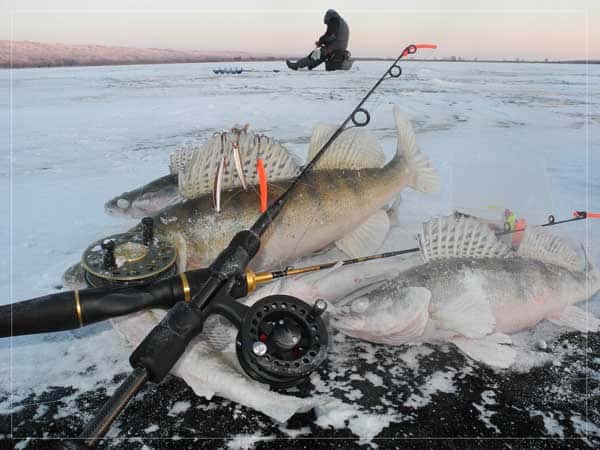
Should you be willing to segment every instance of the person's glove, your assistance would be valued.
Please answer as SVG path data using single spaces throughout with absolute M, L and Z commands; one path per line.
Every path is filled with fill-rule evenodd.
M 310 58 L 315 61 L 317 61 L 321 59 L 321 49 L 322 48 L 318 47 L 310 54 Z

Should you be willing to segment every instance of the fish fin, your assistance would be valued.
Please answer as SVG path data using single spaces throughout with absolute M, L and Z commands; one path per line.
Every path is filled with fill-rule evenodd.
M 177 174 L 182 171 L 192 158 L 195 150 L 193 146 L 183 146 L 176 149 L 170 156 L 169 168 L 171 174 Z
M 402 197 L 399 193 L 388 207 L 386 212 L 390 221 L 390 227 L 396 227 L 400 225 L 398 218 L 398 211 L 402 203 Z
M 379 249 L 383 243 L 389 231 L 390 227 L 389 217 L 385 211 L 380 210 L 370 217 L 357 228 L 336 242 L 336 246 L 345 253 L 352 257 L 366 256 L 373 253 Z
M 356 170 L 366 168 L 380 168 L 384 166 L 385 162 L 385 155 L 383 149 L 377 140 L 371 134 L 364 130 L 352 128 L 343 131 L 327 150 L 319 160 L 315 166 L 315 170 L 334 169 L 349 169 Z M 318 124 L 315 128 L 311 137 L 308 153 L 308 160 L 312 160 L 338 128 L 338 126 L 322 124 Z
M 394 114 L 398 137 L 398 144 L 396 158 L 401 157 L 405 159 L 408 169 L 413 175 L 412 181 L 408 185 L 414 189 L 423 192 L 436 192 L 439 188 L 439 178 L 437 172 L 426 155 L 420 150 L 416 142 L 415 134 L 411 123 L 407 116 L 396 106 L 394 108 Z
M 581 332 L 595 332 L 600 331 L 600 319 L 596 318 L 592 313 L 588 312 L 581 308 L 573 306 L 567 306 L 560 315 L 549 317 L 546 319 L 557 325 L 571 328 Z
M 173 237 L 175 242 L 175 246 L 177 250 L 177 265 L 179 272 L 184 272 L 187 268 L 188 265 L 187 262 L 188 253 L 187 248 L 187 243 L 184 237 L 180 232 L 176 232 Z
M 553 264 L 573 271 L 580 272 L 585 269 L 586 262 L 569 243 L 568 241 L 554 234 L 542 227 L 537 226 L 525 228 L 524 234 L 518 249 L 517 254 L 522 257 L 538 260 L 549 264 Z
M 452 331 L 460 334 L 468 338 L 478 339 L 493 332 L 495 327 L 496 322 L 489 301 L 485 298 L 485 294 L 479 286 L 477 280 L 465 279 L 466 284 L 473 283 L 474 285 L 469 287 L 465 287 L 464 291 L 476 293 L 468 295 L 464 294 L 460 296 L 456 297 L 442 303 L 431 312 L 431 316 L 438 328 Z
M 424 333 L 429 319 L 429 307 L 431 299 L 431 292 L 423 287 L 407 287 L 394 291 L 394 299 L 370 299 L 364 296 L 355 297 L 350 301 L 345 299 L 342 307 L 333 307 L 331 312 L 334 318 L 331 322 L 334 327 L 347 335 L 372 342 L 393 345 L 398 345 L 414 341 Z M 374 283 L 371 290 L 379 286 L 379 283 Z
M 515 360 L 517 352 L 510 344 L 513 344 L 510 336 L 500 333 L 495 333 L 484 337 L 480 339 L 471 339 L 463 337 L 456 337 L 451 340 L 461 351 L 474 360 L 482 362 L 487 365 L 502 368 L 508 368 Z
M 62 279 L 64 287 L 71 290 L 83 289 L 88 287 L 85 278 L 85 271 L 80 261 L 67 269 L 63 274 Z
M 426 261 L 441 259 L 466 257 L 473 258 L 504 258 L 514 255 L 511 249 L 496 236 L 489 226 L 477 220 L 470 218 L 457 218 L 453 216 L 447 216 L 433 219 L 423 224 L 422 231 L 418 236 L 418 240 L 422 256 Z
M 256 134 L 234 129 L 224 134 L 222 147 L 221 135 L 217 134 L 200 146 L 195 147 L 183 166 L 179 168 L 178 175 L 179 190 L 182 196 L 191 199 L 211 192 L 214 175 L 218 168 L 223 154 L 229 158 L 233 152 L 232 143 L 239 141 L 239 159 L 241 172 L 248 186 L 255 186 L 259 184 L 258 175 L 256 171 L 256 160 L 261 157 L 269 181 L 293 178 L 299 173 L 300 165 L 296 157 L 283 145 L 267 137 L 258 138 Z M 237 166 L 224 171 L 222 179 L 222 190 L 228 190 L 242 185 Z

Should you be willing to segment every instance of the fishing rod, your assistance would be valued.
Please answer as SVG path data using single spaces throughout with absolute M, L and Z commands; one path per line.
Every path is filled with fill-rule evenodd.
M 98 322 L 152 308 L 169 309 L 179 301 L 189 301 L 192 288 L 186 275 L 182 274 L 156 283 L 150 293 L 142 287 L 133 287 L 114 289 L 107 293 L 105 288 L 96 288 L 62 292 L 12 304 L 0 306 L 0 337 L 4 337 L 69 330 L 78 328 Z M 282 278 L 328 269 L 337 265 L 344 266 L 419 252 L 419 247 L 406 249 L 343 260 L 301 267 L 289 267 L 283 270 L 257 272 L 247 269 L 245 273 L 237 277 L 230 293 L 233 298 L 241 298 L 256 290 L 258 286 Z M 538 226 L 545 227 L 568 223 L 589 218 L 600 218 L 600 214 L 583 211 L 575 211 L 572 218 L 557 221 L 553 215 L 549 215 L 547 222 Z M 495 232 L 499 236 L 524 231 L 525 228 Z M 208 276 L 208 272 L 198 274 L 195 280 L 199 284 Z M 456 216 L 469 217 L 469 215 L 456 212 Z M 194 292 L 198 287 L 193 285 Z
M 247 272 L 247 278 L 255 278 L 254 284 L 266 283 L 281 278 L 324 270 L 337 266 L 346 266 L 376 260 L 384 259 L 411 253 L 417 253 L 421 251 L 421 247 L 414 247 L 412 248 L 393 251 L 338 261 L 334 261 L 325 263 L 302 267 L 289 267 L 280 271 L 264 272 L 253 274 Z M 581 220 L 588 218 L 600 218 L 600 213 L 589 213 L 585 211 L 575 211 L 572 218 L 556 221 L 553 215 L 548 216 L 548 222 L 536 226 L 545 227 L 568 223 Z M 525 231 L 526 227 L 517 229 L 501 231 L 494 233 L 499 236 Z M 458 216 L 469 217 L 474 217 L 461 213 L 454 213 Z
M 277 387 L 293 386 L 303 381 L 325 361 L 328 341 L 327 331 L 320 316 L 326 307 L 326 302 L 317 302 L 313 307 L 294 297 L 281 295 L 269 296 L 249 307 L 235 301 L 231 293 L 236 281 L 259 250 L 261 237 L 280 213 L 290 196 L 345 128 L 351 120 L 356 127 L 366 126 L 370 120 L 370 115 L 363 105 L 385 78 L 398 78 L 402 72 L 398 62 L 407 55 L 416 53 L 418 48 L 437 48 L 432 43 L 407 46 L 280 197 L 275 200 L 259 217 L 251 228 L 238 232 L 207 269 L 184 272 L 190 283 L 200 287 L 194 291 L 183 288 L 184 294 L 189 296 L 190 302 L 177 302 L 131 354 L 130 363 L 134 370 L 122 383 L 93 419 L 85 425 L 78 440 L 63 442 L 63 448 L 93 448 L 108 431 L 112 423 L 135 394 L 149 381 L 156 383 L 161 382 L 184 352 L 190 341 L 201 332 L 205 319 L 212 314 L 220 314 L 229 319 L 239 330 L 236 340 L 236 352 L 241 366 L 250 377 Z

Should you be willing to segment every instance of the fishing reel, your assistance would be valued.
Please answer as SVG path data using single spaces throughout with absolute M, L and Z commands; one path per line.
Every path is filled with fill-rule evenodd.
M 318 300 L 311 306 L 298 298 L 286 295 L 271 295 L 260 300 L 248 308 L 240 326 L 236 341 L 236 351 L 241 367 L 251 378 L 276 388 L 287 388 L 300 384 L 326 360 L 328 341 L 328 335 L 326 327 L 321 317 L 327 306 L 324 300 Z
M 145 217 L 141 222 L 141 227 L 136 231 L 113 235 L 94 242 L 83 252 L 81 263 L 86 283 L 91 287 L 115 287 L 138 286 L 155 282 L 177 274 L 176 262 L 177 250 L 171 243 L 154 236 L 154 220 L 150 217 Z

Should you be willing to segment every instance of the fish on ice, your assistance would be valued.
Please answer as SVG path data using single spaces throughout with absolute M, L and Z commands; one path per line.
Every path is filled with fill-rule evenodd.
M 514 251 L 498 239 L 489 226 L 474 219 L 447 217 L 432 220 L 424 225 L 419 244 L 425 262 L 402 271 L 391 279 L 364 286 L 335 305 L 335 327 L 347 335 L 372 342 L 392 345 L 427 342 L 448 342 L 455 345 L 468 356 L 492 366 L 507 368 L 514 362 L 516 352 L 511 346 L 510 334 L 532 327 L 544 319 L 584 332 L 599 330 L 600 321 L 574 304 L 588 299 L 600 290 L 600 271 L 586 257 L 579 254 L 563 239 L 540 227 L 527 227 L 518 250 Z
M 333 145 L 292 194 L 283 210 L 262 238 L 260 251 L 253 261 L 253 269 L 280 267 L 289 261 L 324 248 L 333 243 L 350 256 L 366 255 L 379 249 L 391 226 L 385 208 L 406 186 L 424 192 L 432 192 L 438 188 L 438 174 L 418 147 L 410 121 L 397 107 L 394 113 L 398 136 L 397 154 L 387 164 L 377 167 L 374 162 L 382 159 L 383 151 L 373 138 L 363 131 L 353 130 Z M 220 213 L 215 212 L 209 195 L 204 195 L 176 204 L 161 211 L 155 218 L 155 234 L 173 243 L 178 249 L 180 271 L 208 265 L 230 241 L 238 231 L 251 227 L 259 215 L 256 189 L 244 190 L 238 187 L 223 192 L 221 199 L 222 209 Z M 334 131 L 332 126 L 318 126 L 313 134 L 309 153 L 315 154 Z M 277 198 L 292 181 L 270 182 L 271 200 Z
M 410 120 L 395 106 L 394 114 L 398 137 L 397 153 L 386 165 L 383 150 L 376 140 L 365 131 L 353 129 L 343 133 L 326 152 L 315 168 L 294 191 L 285 207 L 261 240 L 261 249 L 250 265 L 256 270 L 266 268 L 273 269 L 284 266 L 288 262 L 322 249 L 334 243 L 340 250 L 351 256 L 363 256 L 379 250 L 390 228 L 390 221 L 386 208 L 404 188 L 409 187 L 422 192 L 432 192 L 438 189 L 438 176 L 430 162 L 418 147 Z M 211 194 L 206 194 L 169 206 L 154 217 L 155 235 L 175 245 L 177 249 L 179 270 L 187 270 L 208 266 L 238 231 L 251 227 L 259 215 L 257 188 L 245 190 L 237 186 L 221 193 L 222 210 L 218 213 L 213 208 Z M 318 125 L 311 138 L 309 156 L 315 155 L 335 130 L 334 126 Z M 269 183 L 270 200 L 277 198 L 291 184 L 291 180 Z M 206 183 L 210 193 L 211 174 L 201 183 Z M 71 279 L 69 286 L 77 284 Z

